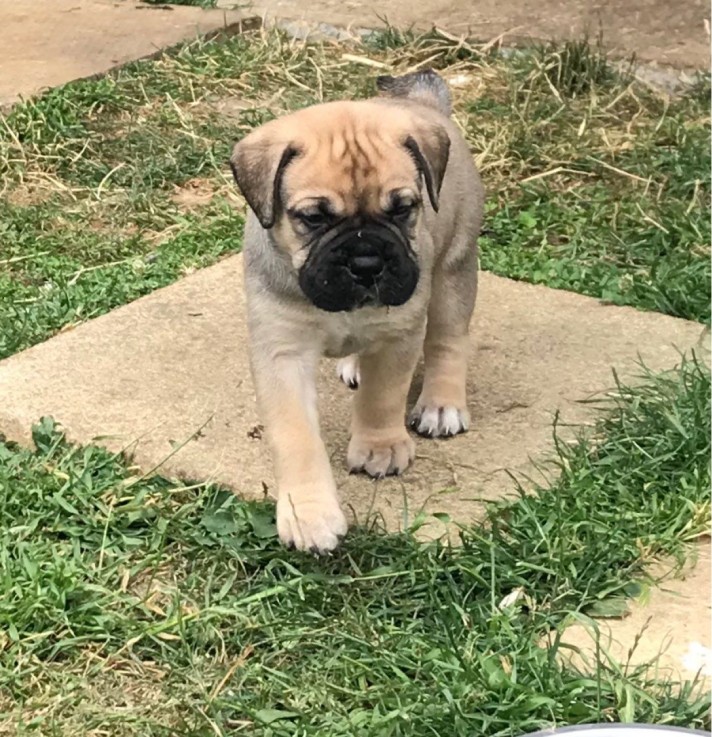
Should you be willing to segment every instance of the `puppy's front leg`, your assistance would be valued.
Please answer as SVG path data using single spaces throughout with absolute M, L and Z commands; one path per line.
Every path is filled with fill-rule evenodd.
M 259 404 L 272 450 L 278 490 L 277 507 L 277 525 L 280 538 L 285 544 L 304 550 L 328 551 L 336 547 L 340 536 L 346 533 L 347 523 L 338 501 L 336 487 L 325 447 L 320 437 L 315 382 L 317 356 L 285 351 L 271 351 L 262 349 L 258 357 L 253 351 L 253 374 Z
M 359 361 L 360 373 L 360 384 L 354 398 L 352 425 L 352 436 L 348 447 L 347 462 L 350 472 L 363 471 L 375 478 L 403 473 L 415 457 L 415 445 L 405 426 L 405 413 L 408 392 L 419 353 L 421 336 L 391 343 L 374 353 L 362 354 Z

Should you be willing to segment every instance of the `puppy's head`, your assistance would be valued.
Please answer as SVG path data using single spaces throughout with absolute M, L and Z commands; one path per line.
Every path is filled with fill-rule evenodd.
M 275 243 L 289 254 L 305 296 L 318 308 L 332 312 L 352 310 L 365 305 L 402 305 L 413 295 L 419 278 L 417 245 L 414 236 L 425 198 L 437 211 L 440 188 L 446 168 L 450 141 L 445 129 L 406 110 L 366 101 L 322 104 L 268 123 L 250 134 L 236 145 L 230 162 L 236 182 L 263 227 L 272 231 Z

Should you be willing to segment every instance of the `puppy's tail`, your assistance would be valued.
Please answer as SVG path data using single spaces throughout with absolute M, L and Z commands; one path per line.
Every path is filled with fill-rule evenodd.
M 448 117 L 452 109 L 450 92 L 444 80 L 433 69 L 427 69 L 397 77 L 389 76 L 379 76 L 376 81 L 377 87 L 381 96 L 396 98 L 406 98 L 436 109 Z

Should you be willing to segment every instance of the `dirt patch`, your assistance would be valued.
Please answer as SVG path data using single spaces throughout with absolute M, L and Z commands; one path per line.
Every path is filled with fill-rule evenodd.
M 3 194 L 7 203 L 16 207 L 27 207 L 41 204 L 52 196 L 47 190 L 41 190 L 35 187 L 24 185 L 20 185 Z
M 232 120 L 238 120 L 244 111 L 253 109 L 258 106 L 255 99 L 248 100 L 235 97 L 230 98 L 215 100 L 209 107 L 223 117 Z
M 170 199 L 183 210 L 188 211 L 199 209 L 208 205 L 212 202 L 215 192 L 214 185 L 210 180 L 206 179 L 194 178 L 179 186 L 175 185 Z
M 33 681 L 32 691 L 21 706 L 0 703 L 3 713 L 0 719 L 0 735 L 17 735 L 18 724 L 36 721 L 43 725 L 60 724 L 64 734 L 108 734 L 102 729 L 87 731 L 88 725 L 94 725 L 98 722 L 110 724 L 121 720 L 124 724 L 121 733 L 127 736 L 145 734 L 146 724 L 160 722 L 171 724 L 179 721 L 180 705 L 179 700 L 164 683 L 169 675 L 168 671 L 152 662 L 145 662 L 134 656 L 105 658 L 99 650 L 87 649 L 83 659 L 78 664 L 58 663 L 44 663 L 41 678 Z M 63 684 L 59 698 L 57 684 Z
M 30 207 L 40 205 L 59 196 L 68 203 L 74 202 L 75 197 L 70 187 L 51 175 L 44 172 L 28 172 L 20 181 L 14 182 L 6 181 L 4 186 L 0 192 L 0 196 L 9 204 L 18 207 Z

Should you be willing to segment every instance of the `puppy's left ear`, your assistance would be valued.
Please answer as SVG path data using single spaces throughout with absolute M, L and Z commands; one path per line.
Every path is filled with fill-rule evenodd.
M 408 135 L 403 143 L 413 158 L 424 180 L 433 209 L 437 212 L 439 207 L 439 196 L 449 157 L 450 139 L 444 127 L 437 124 L 424 124 L 415 129 L 412 135 Z
M 283 175 L 287 165 L 298 155 L 299 150 L 295 145 L 273 137 L 269 130 L 257 129 L 235 145 L 230 161 L 232 172 L 237 185 L 250 207 L 254 212 L 263 228 L 268 229 L 274 225 L 281 205 L 281 188 Z

